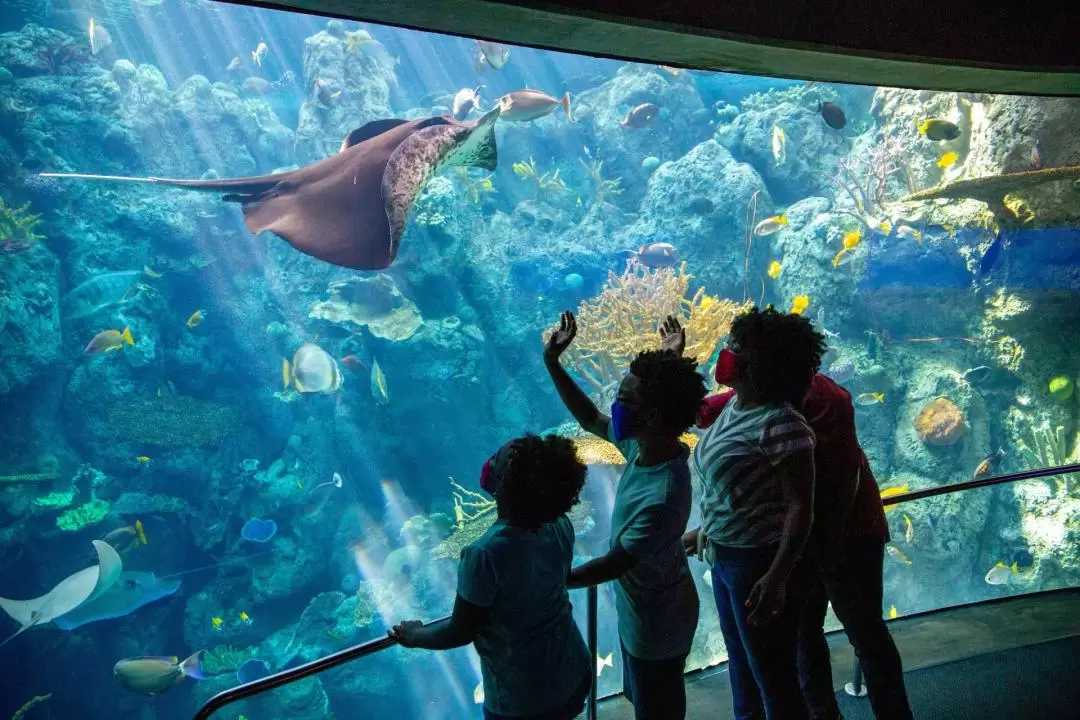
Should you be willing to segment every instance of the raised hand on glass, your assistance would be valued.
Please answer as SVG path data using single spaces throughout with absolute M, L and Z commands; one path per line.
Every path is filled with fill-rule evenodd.
M 544 350 L 544 361 L 557 361 L 562 354 L 570 345 L 574 339 L 577 331 L 576 320 L 572 312 L 566 311 L 561 313 L 559 326 L 549 337 Z
M 669 315 L 664 320 L 659 329 L 661 340 L 660 350 L 670 350 L 681 356 L 685 348 L 686 340 L 685 330 L 681 325 L 678 319 L 673 315 Z

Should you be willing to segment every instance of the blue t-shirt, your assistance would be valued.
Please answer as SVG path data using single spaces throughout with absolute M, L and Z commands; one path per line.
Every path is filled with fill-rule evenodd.
M 699 601 L 681 539 L 689 520 L 692 491 L 688 463 L 689 451 L 685 446 L 677 457 L 663 463 L 649 467 L 638 467 L 639 445 L 634 439 L 616 442 L 609 431 L 609 438 L 628 461 L 616 490 L 611 525 L 611 548 L 619 545 L 635 559 L 635 563 L 614 585 L 620 639 L 631 656 L 648 660 L 668 659 L 689 654 L 698 619 Z
M 481 662 L 486 710 L 504 716 L 534 715 L 548 712 L 568 701 L 592 669 L 587 647 L 573 619 L 566 581 L 573 557 L 574 531 L 569 519 L 564 515 L 555 522 L 543 526 L 535 533 L 497 521 L 484 535 L 461 551 L 457 593 L 467 602 L 490 609 L 490 622 L 473 641 Z

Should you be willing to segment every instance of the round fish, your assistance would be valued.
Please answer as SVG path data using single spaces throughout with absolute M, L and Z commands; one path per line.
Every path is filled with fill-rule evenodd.
M 631 109 L 620 123 L 622 127 L 630 129 L 638 129 L 646 127 L 654 121 L 659 115 L 659 109 L 655 104 L 649 103 L 643 103 Z
M 673 244 L 663 242 L 657 242 L 644 245 L 636 252 L 635 256 L 640 263 L 650 268 L 665 268 L 677 266 L 681 259 L 678 251 Z
M 466 88 L 460 90 L 455 96 L 452 106 L 452 113 L 455 119 L 461 121 L 465 119 L 473 109 L 477 108 L 479 103 L 479 91 L 484 86 L 480 86 L 474 89 Z
M 316 345 L 308 343 L 300 347 L 294 355 L 291 367 L 291 376 L 292 384 L 299 393 L 320 393 L 329 394 L 337 391 L 342 387 L 343 377 L 335 360 L 324 350 Z
M 475 40 L 476 44 L 479 50 L 482 60 L 493 69 L 498 70 L 502 68 L 508 60 L 509 54 L 509 49 L 505 46 L 498 43 L 480 40 Z
M 956 124 L 946 120 L 938 118 L 930 118 L 920 122 L 916 120 L 918 132 L 929 139 L 937 142 L 954 140 L 961 136 L 961 130 Z
M 832 128 L 838 130 L 843 129 L 846 125 L 846 117 L 844 111 L 837 104 L 830 102 L 822 102 L 819 107 L 819 111 L 826 124 Z

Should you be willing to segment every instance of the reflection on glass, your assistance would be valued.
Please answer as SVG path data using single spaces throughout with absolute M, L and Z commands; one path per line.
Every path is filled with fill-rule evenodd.
M 1077 101 L 808 83 L 602 60 L 199 0 L 9 3 L 0 30 L 0 393 L 5 423 L 0 453 L 0 587 L 5 599 L 0 635 L 14 638 L 0 650 L 5 682 L 0 717 L 33 702 L 25 716 L 186 718 L 210 696 L 262 672 L 280 670 L 378 636 L 401 618 L 445 616 L 454 602 L 457 553 L 494 519 L 476 483 L 481 463 L 508 437 L 545 428 L 574 433 L 540 363 L 540 336 L 567 307 L 578 311 L 582 337 L 569 366 L 603 408 L 635 351 L 654 345 L 661 315 L 677 312 L 690 330 L 689 351 L 707 368 L 735 313 L 752 303 L 804 312 L 830 339 L 825 371 L 856 396 L 859 433 L 883 489 L 899 492 L 1077 459 L 1078 232 Z M 1063 476 L 902 505 L 891 511 L 884 608 L 900 615 L 961 602 L 1075 584 L 1077 479 Z M 225 718 L 296 717 L 475 718 L 482 695 L 474 652 L 403 652 L 397 648 L 222 711 Z M 358 166 L 308 185 L 261 181 L 228 189 L 217 181 L 296 170 L 339 156 L 343 138 L 372 121 L 450 116 L 475 123 L 498 106 L 491 163 L 491 128 L 457 135 L 439 149 L 425 140 L 386 178 Z M 605 443 L 579 441 L 591 478 L 574 520 L 581 561 L 605 551 L 620 457 Z M 118 660 L 143 656 L 183 659 L 202 649 L 200 681 L 181 672 L 158 698 L 127 690 L 111 676 Z M 689 666 L 702 668 L 725 658 L 704 565 L 693 563 L 702 616 Z M 601 695 L 619 691 L 622 671 L 610 588 L 601 589 L 598 670 Z M 41 176 L 45 172 L 203 180 L 217 193 L 105 180 Z M 75 575 L 62 593 L 72 615 L 42 622 L 45 593 Z M 99 563 L 95 539 L 113 547 L 121 564 Z M 584 627 L 584 593 L 574 593 L 575 613 Z M 389 129 L 369 124 L 352 145 Z

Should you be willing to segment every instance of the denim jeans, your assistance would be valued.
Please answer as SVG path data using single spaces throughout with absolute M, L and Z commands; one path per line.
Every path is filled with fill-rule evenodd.
M 687 654 L 668 659 L 652 660 L 633 657 L 621 646 L 623 670 L 624 693 L 634 707 L 636 720 L 684 720 L 686 709 L 686 703 L 684 673 Z
M 737 720 L 805 720 L 809 717 L 801 693 L 797 668 L 798 629 L 809 580 L 808 571 L 813 561 L 810 557 L 802 559 L 789 576 L 783 608 L 771 622 L 752 626 L 748 622 L 749 608 L 744 607 L 751 589 L 770 567 L 778 549 L 776 545 L 759 548 L 740 548 L 712 545 L 712 581 L 719 619 L 729 658 L 728 665 L 732 690 L 734 715 Z
M 905 689 L 901 660 L 882 615 L 882 569 L 885 541 L 879 538 L 866 537 L 847 542 L 837 564 L 823 567 L 820 582 L 815 583 L 805 607 L 799 634 L 799 670 L 804 696 L 813 720 L 835 720 L 839 715 L 833 684 L 828 644 L 822 629 L 829 601 L 863 667 L 870 703 L 877 720 L 911 720 L 912 715 Z

